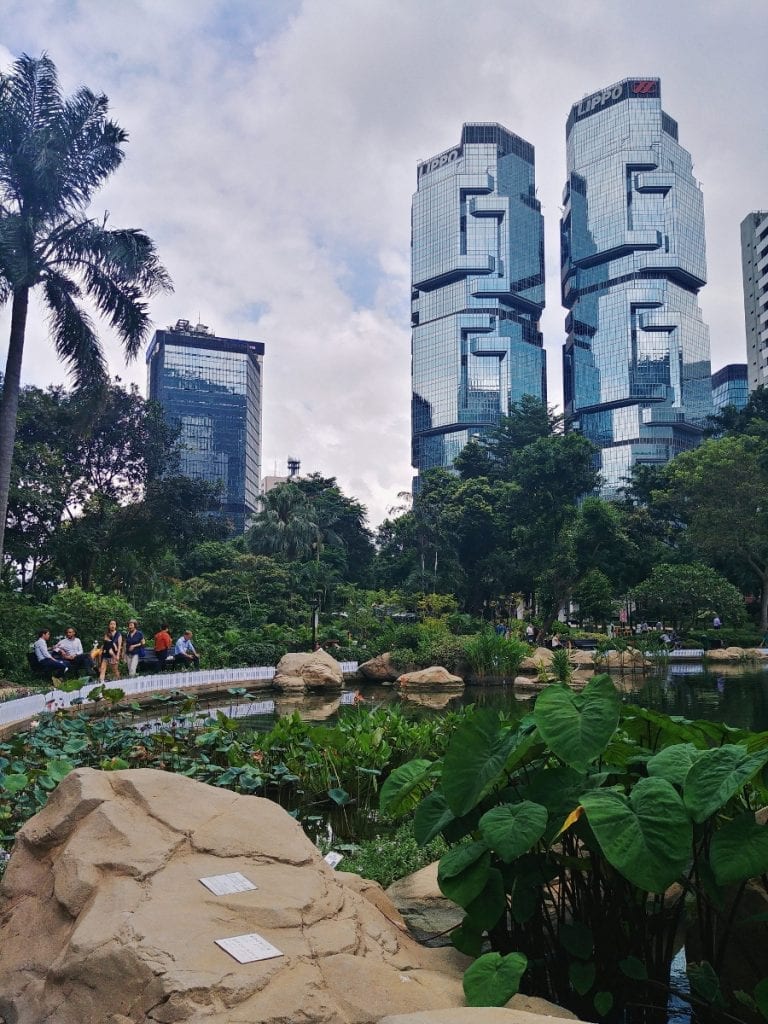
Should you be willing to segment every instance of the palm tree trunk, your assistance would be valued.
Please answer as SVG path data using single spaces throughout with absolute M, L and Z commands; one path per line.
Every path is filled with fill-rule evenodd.
M 29 298 L 29 287 L 23 286 L 14 291 L 12 309 L 10 339 L 4 379 L 2 396 L 0 400 L 0 571 L 2 566 L 6 520 L 19 398 L 21 369 Z

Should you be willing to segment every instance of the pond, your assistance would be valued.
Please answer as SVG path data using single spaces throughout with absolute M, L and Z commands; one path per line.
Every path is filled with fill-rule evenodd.
M 696 720 L 721 721 L 734 727 L 760 732 L 768 730 L 768 668 L 744 670 L 741 666 L 720 667 L 717 671 L 705 671 L 701 665 L 688 665 L 670 666 L 662 672 L 643 676 L 639 674 L 614 675 L 615 682 L 625 702 Z M 461 695 L 452 697 L 435 693 L 421 694 L 416 701 L 404 701 L 393 687 L 371 684 L 357 688 L 366 708 L 373 708 L 392 703 L 399 703 L 415 715 L 439 713 L 443 710 L 474 704 L 502 709 L 512 704 L 533 706 L 534 694 L 505 684 L 468 685 Z M 245 703 L 235 710 L 231 696 L 219 704 L 227 713 L 246 718 L 248 724 L 262 730 L 268 730 L 279 717 L 297 711 L 304 720 L 333 722 L 341 710 L 338 695 L 309 694 L 298 696 L 275 696 L 274 700 L 251 706 L 256 714 Z

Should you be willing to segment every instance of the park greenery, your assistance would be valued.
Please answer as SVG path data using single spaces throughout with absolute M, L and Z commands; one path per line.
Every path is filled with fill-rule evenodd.
M 717 425 L 720 434 L 661 468 L 638 467 L 617 501 L 582 495 L 594 485 L 593 451 L 584 438 L 563 432 L 561 419 L 532 399 L 524 398 L 498 428 L 466 447 L 454 472 L 431 470 L 412 502 L 394 510 L 374 534 L 362 503 L 344 494 L 334 478 L 314 474 L 275 486 L 244 536 L 235 537 L 219 510 L 218 487 L 182 476 L 179 431 L 165 423 L 160 407 L 116 381 L 87 399 L 63 387 L 22 388 L 9 497 L 0 609 L 0 675 L 19 683 L 30 682 L 25 657 L 36 630 L 48 624 L 56 636 L 74 624 L 86 645 L 102 636 L 107 621 L 137 617 L 149 637 L 166 621 L 174 635 L 191 628 L 208 667 L 276 663 L 284 652 L 310 647 L 312 609 L 320 606 L 319 638 L 341 657 L 360 661 L 388 650 L 402 667 L 466 666 L 476 675 L 513 675 L 524 653 L 518 607 L 547 632 L 599 631 L 629 606 L 635 621 L 661 622 L 698 645 L 709 646 L 714 614 L 724 621 L 716 640 L 751 647 L 765 634 L 768 521 L 762 495 L 768 492 L 768 400 L 760 389 L 742 414 Z M 499 620 L 512 627 L 507 644 L 488 634 Z M 573 628 L 555 620 L 559 611 L 570 606 Z
M 767 803 L 768 734 L 751 734 L 719 724 L 672 719 L 654 711 L 622 705 L 610 676 L 595 676 L 580 695 L 560 683 L 542 690 L 531 715 L 474 710 L 456 724 L 443 755 L 417 758 L 392 771 L 381 790 L 381 810 L 394 816 L 415 812 L 414 834 L 421 845 L 441 837 L 450 845 L 439 861 L 438 880 L 442 893 L 465 910 L 465 919 L 452 935 L 455 946 L 475 959 L 465 973 L 465 991 L 469 1005 L 504 1005 L 519 989 L 548 997 L 574 1011 L 581 1020 L 614 1019 L 617 1011 L 630 1021 L 665 1020 L 675 939 L 686 916 L 689 941 L 699 954 L 689 958 L 688 974 L 694 1006 L 768 1014 L 768 980 L 757 979 L 753 991 L 735 990 L 723 967 L 728 946 L 740 926 L 739 907 L 749 880 L 762 878 L 762 890 L 768 892 L 768 834 L 754 814 Z

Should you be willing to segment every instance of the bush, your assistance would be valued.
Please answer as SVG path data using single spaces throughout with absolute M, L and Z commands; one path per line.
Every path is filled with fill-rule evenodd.
M 424 867 L 441 857 L 449 849 L 444 840 L 438 838 L 422 847 L 418 845 L 414 836 L 412 821 L 399 825 L 395 831 L 363 842 L 339 864 L 338 870 L 359 874 L 363 877 L 377 882 L 386 888 L 395 881 Z

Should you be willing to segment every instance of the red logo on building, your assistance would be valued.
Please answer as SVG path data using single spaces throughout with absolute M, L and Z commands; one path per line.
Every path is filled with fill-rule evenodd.
M 647 80 L 645 81 L 637 81 L 632 84 L 632 92 L 638 95 L 649 95 L 655 93 L 657 89 L 657 82 Z

